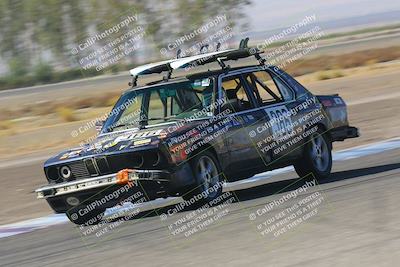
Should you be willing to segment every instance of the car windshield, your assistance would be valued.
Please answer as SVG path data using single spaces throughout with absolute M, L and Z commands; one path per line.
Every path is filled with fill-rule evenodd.
M 166 122 L 200 118 L 212 116 L 214 111 L 212 104 L 215 98 L 214 96 L 213 81 L 210 77 L 202 79 L 169 84 L 144 89 L 140 89 L 128 92 L 122 95 L 114 107 L 104 125 L 103 132 L 109 132 L 148 125 L 153 125 Z

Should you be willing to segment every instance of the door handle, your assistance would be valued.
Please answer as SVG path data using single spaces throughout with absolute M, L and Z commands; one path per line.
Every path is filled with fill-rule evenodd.
M 232 145 L 234 143 L 233 138 L 229 137 L 227 139 L 227 143 L 228 145 Z

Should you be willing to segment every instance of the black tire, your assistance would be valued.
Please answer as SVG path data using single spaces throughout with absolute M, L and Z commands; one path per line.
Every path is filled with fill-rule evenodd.
M 294 165 L 294 167 L 298 175 L 302 178 L 306 177 L 306 179 L 322 179 L 326 178 L 331 174 L 332 164 L 332 144 L 329 138 L 321 129 L 311 135 L 304 147 L 303 152 L 302 158 L 297 161 Z
M 197 204 L 204 204 L 211 201 L 216 198 L 222 194 L 222 188 L 221 169 L 219 163 L 214 154 L 208 151 L 205 151 L 195 156 L 190 162 L 193 174 L 195 178 L 195 184 L 184 194 L 182 196 L 184 200 L 190 200 L 196 196 Z M 201 196 L 200 200 L 197 199 Z M 203 171 L 207 169 L 207 172 Z
M 83 215 L 79 215 L 79 210 L 87 208 L 86 206 L 78 206 L 71 209 L 66 212 L 66 215 L 71 222 L 78 225 L 84 225 L 86 226 L 99 224 L 102 220 L 105 212 L 105 209 L 96 209 L 87 213 Z

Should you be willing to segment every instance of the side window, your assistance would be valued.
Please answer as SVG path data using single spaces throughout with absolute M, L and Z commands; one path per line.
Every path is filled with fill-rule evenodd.
M 272 77 L 268 72 L 264 71 L 258 71 L 248 74 L 246 77 L 246 79 L 254 91 L 256 97 L 258 101 L 261 106 L 269 105 L 281 102 L 290 100 L 293 98 L 293 94 L 291 90 L 277 77 Z
M 288 101 L 293 100 L 294 97 L 293 92 L 280 78 L 275 75 L 274 74 L 273 79 L 277 87 L 278 87 L 281 94 L 284 100 L 284 101 Z
M 222 110 L 230 109 L 233 112 L 237 112 L 247 110 L 253 108 L 251 101 L 251 98 L 246 90 L 241 77 L 239 76 L 234 76 L 230 77 L 227 77 L 222 80 L 221 88 L 222 94 L 222 98 L 224 99 L 224 103 L 222 107 Z
M 176 114 L 182 113 L 182 110 L 179 104 L 178 105 L 178 101 L 177 97 L 169 97 L 167 100 L 167 110 L 171 111 L 170 112 L 170 115 L 173 116 L 178 115 Z
M 279 69 L 277 72 L 281 77 L 285 79 L 285 80 L 291 88 L 293 88 L 296 93 L 296 98 L 304 98 L 310 95 L 310 91 L 309 93 L 306 88 L 294 78 L 285 72 Z

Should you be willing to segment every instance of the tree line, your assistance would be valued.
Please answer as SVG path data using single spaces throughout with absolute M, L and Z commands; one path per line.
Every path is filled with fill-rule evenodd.
M 146 51 L 150 58 L 161 58 L 160 48 L 167 46 L 169 42 L 191 32 L 219 14 L 225 13 L 229 18 L 228 24 L 232 27 L 236 26 L 245 27 L 242 11 L 244 6 L 250 4 L 250 0 L 89 0 L 85 1 L 73 0 L 64 1 L 60 0 L 0 0 L 0 62 L 3 66 L 3 76 L 0 80 L 0 88 L 14 87 L 65 80 L 101 74 L 107 72 L 121 70 L 121 63 L 132 65 L 136 64 L 136 55 L 144 52 L 140 49 L 133 51 L 129 58 L 102 71 L 88 70 L 83 71 L 76 58 L 71 54 L 71 50 L 91 36 L 121 22 L 121 18 L 130 12 L 138 14 L 138 20 L 129 25 L 129 29 L 141 25 L 146 33 L 145 45 L 151 48 Z M 207 32 L 189 41 L 188 46 L 206 37 Z

